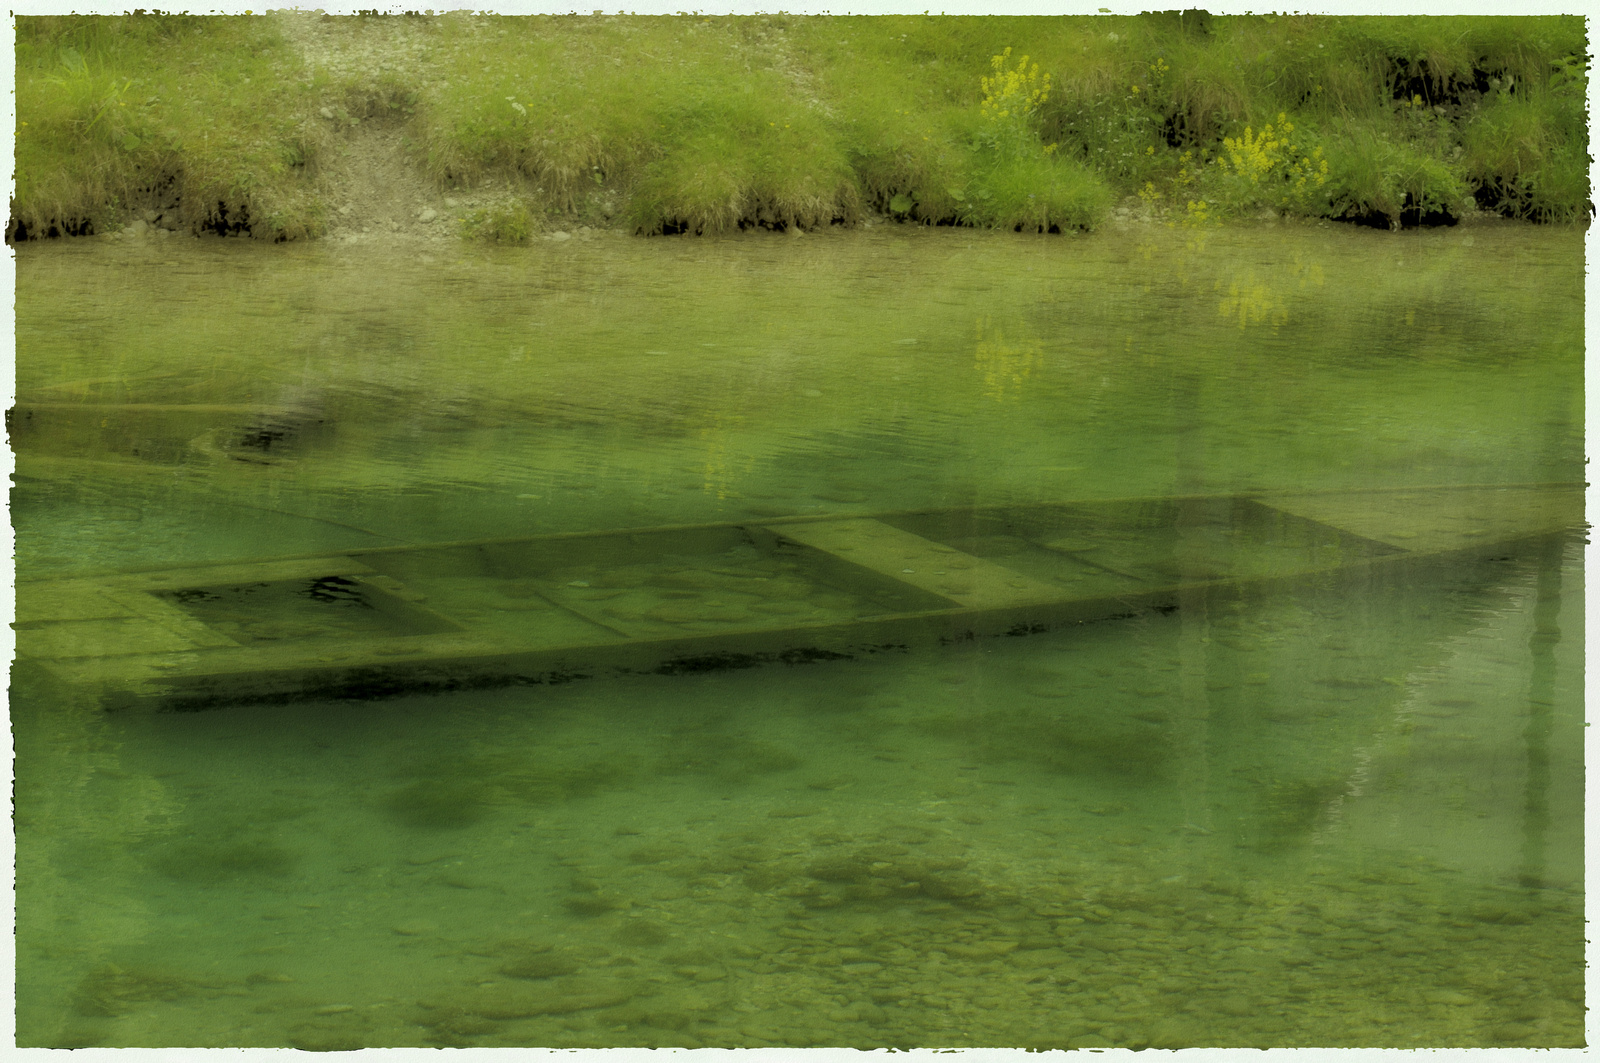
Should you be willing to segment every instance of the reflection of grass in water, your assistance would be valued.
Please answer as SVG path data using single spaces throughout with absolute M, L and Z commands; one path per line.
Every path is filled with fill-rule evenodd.
M 927 718 L 919 725 L 931 735 L 960 741 L 976 759 L 991 762 L 1023 761 L 1068 774 L 1102 773 L 1142 782 L 1155 781 L 1165 773 L 1172 753 L 1164 731 L 1141 721 L 1108 718 L 1087 711 L 1044 714 L 1036 712 L 1014 711 L 1005 713 L 942 713 Z
M 1279 849 L 1289 847 L 1307 839 L 1321 818 L 1328 805 L 1346 786 L 1345 780 L 1336 776 L 1317 779 L 1275 779 L 1268 782 L 1257 792 L 1258 847 L 1264 849 Z
M 552 804 L 626 787 L 634 780 L 635 758 L 623 756 L 607 759 L 563 759 L 561 751 L 540 748 L 529 752 L 464 756 L 428 764 L 413 773 L 412 781 L 387 794 L 379 803 L 384 812 L 405 827 L 428 830 L 464 829 L 481 821 L 497 808 Z
M 649 763 L 624 753 L 604 759 L 566 754 L 561 749 L 541 748 L 528 752 L 461 756 L 428 764 L 412 772 L 410 780 L 382 797 L 378 806 L 392 819 L 406 828 L 424 830 L 461 830 L 481 822 L 497 809 L 557 804 L 606 792 L 629 789 L 648 775 L 708 777 L 725 783 L 742 784 L 757 776 L 796 769 L 804 761 L 786 747 L 738 735 L 686 731 L 667 740 L 662 751 Z

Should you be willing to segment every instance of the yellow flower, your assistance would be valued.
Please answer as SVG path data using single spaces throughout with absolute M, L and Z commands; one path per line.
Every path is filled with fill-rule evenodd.
M 1018 60 L 1015 69 L 1006 69 L 1012 49 L 1008 48 L 990 59 L 994 74 L 979 79 L 984 96 L 980 104 L 980 112 L 987 118 L 998 120 L 1024 116 L 1036 110 L 1047 99 L 1052 79 L 1046 73 L 1041 79 L 1038 63 L 1029 64 L 1029 57 L 1025 55 Z

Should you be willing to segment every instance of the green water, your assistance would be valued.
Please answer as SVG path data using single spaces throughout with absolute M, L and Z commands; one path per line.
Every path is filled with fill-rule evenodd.
M 1575 534 L 1457 563 L 1242 592 L 1190 592 L 1176 609 L 1038 634 L 817 663 L 354 702 L 273 704 L 158 716 L 109 714 L 19 668 L 11 697 L 17 759 L 19 1044 L 129 1046 L 1573 1046 L 1583 1042 L 1582 540 Z M 501 252 L 415 244 L 390 252 L 188 241 L 24 247 L 18 253 L 15 525 L 19 579 L 427 542 L 806 515 L 1258 490 L 1582 480 L 1582 234 L 1507 226 L 1409 234 L 1275 227 L 1204 234 L 1158 229 L 1068 239 L 904 229 L 715 241 L 601 237 Z

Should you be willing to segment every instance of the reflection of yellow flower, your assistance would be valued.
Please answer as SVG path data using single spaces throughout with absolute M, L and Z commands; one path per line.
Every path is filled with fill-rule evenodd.
M 985 394 L 997 401 L 1017 398 L 1021 394 L 1022 386 L 1043 364 L 1042 346 L 1036 339 L 1008 345 L 1003 330 L 993 327 L 988 317 L 978 319 L 976 327 L 975 367 L 983 376 Z
M 1278 260 L 1271 268 L 1263 270 L 1247 267 L 1235 270 L 1214 259 L 1199 257 L 1204 251 L 1210 228 L 1195 228 L 1186 233 L 1185 252 L 1171 256 L 1169 274 L 1187 290 L 1194 286 L 1202 291 L 1209 290 L 1217 299 L 1218 317 L 1230 320 L 1241 329 L 1264 325 L 1275 329 L 1288 323 L 1292 311 L 1298 311 L 1305 290 L 1325 286 L 1326 280 L 1320 263 L 1297 251 L 1288 261 Z M 1140 245 L 1147 270 L 1156 270 L 1160 264 L 1156 253 L 1163 245 Z
M 1204 228 L 1213 221 L 1210 204 L 1205 200 L 1188 200 L 1187 205 L 1187 214 L 1181 219 L 1181 223 L 1187 228 Z M 1216 225 L 1222 224 L 1217 220 Z M 1169 226 L 1174 223 L 1168 221 Z
M 1243 330 L 1252 325 L 1269 324 L 1275 328 L 1287 322 L 1288 312 L 1278 294 L 1269 283 L 1259 280 L 1252 270 L 1241 280 L 1237 279 L 1230 283 L 1226 295 L 1220 300 L 1218 308 L 1219 316 L 1237 320 L 1238 328 Z
M 744 418 L 712 412 L 709 419 L 711 423 L 699 423 L 696 432 L 705 445 L 705 458 L 702 470 L 702 490 L 720 499 L 740 496 L 740 492 L 733 486 L 735 474 L 729 454 L 731 431 L 739 426 Z M 697 416 L 694 421 L 702 420 Z

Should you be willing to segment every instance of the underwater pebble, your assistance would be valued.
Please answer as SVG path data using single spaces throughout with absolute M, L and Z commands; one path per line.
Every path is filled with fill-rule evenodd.
M 670 844 L 657 843 L 641 846 L 628 852 L 626 858 L 631 863 L 641 865 L 656 865 L 673 859 L 683 854 L 681 848 Z
M 500 973 L 510 977 L 533 980 L 557 977 L 573 974 L 578 970 L 578 964 L 565 956 L 545 954 L 523 958 L 500 967 Z
M 948 945 L 944 948 L 950 955 L 966 958 L 990 958 L 1004 955 L 1016 949 L 1019 944 L 1017 940 L 995 941 L 966 945 L 954 944 Z
M 420 936 L 435 933 L 439 929 L 437 924 L 429 921 L 409 921 L 394 926 L 391 931 L 397 935 L 408 936 Z
M 1464 1006 L 1476 1003 L 1473 997 L 1457 991 L 1441 990 L 1423 992 L 1423 998 L 1427 1003 L 1457 1006 Z
M 580 895 L 563 900 L 563 907 L 574 914 L 588 916 L 595 916 L 627 908 L 632 905 L 626 900 L 598 895 Z
M 1211 1006 L 1217 1011 L 1225 1015 L 1236 1017 L 1246 1017 L 1256 1014 L 1261 1010 L 1245 997 L 1236 994 L 1232 994 L 1221 998 L 1213 1002 Z
M 458 874 L 446 874 L 430 879 L 434 883 L 452 888 L 467 890 L 486 888 L 492 884 L 486 880 Z
M 291 1030 L 288 1040 L 291 1046 L 302 1051 L 325 1052 L 340 1052 L 357 1051 L 367 1047 L 366 1039 L 355 1032 L 343 1028 L 308 1025 Z
M 563 991 L 552 992 L 545 988 L 498 987 L 454 995 L 431 1006 L 450 1009 L 495 1020 L 525 1018 L 540 1015 L 557 1015 L 621 1005 L 632 999 L 635 993 L 629 986 L 596 984 L 569 988 Z

